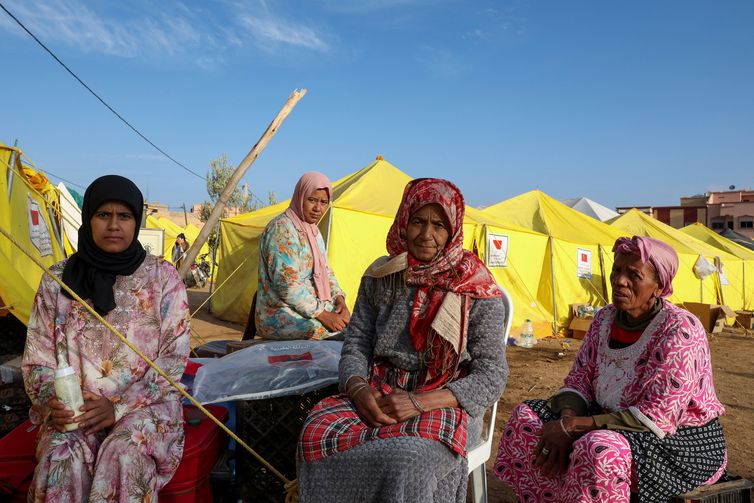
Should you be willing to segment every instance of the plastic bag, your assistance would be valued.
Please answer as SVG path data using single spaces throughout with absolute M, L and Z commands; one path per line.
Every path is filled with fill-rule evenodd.
M 695 264 L 693 268 L 695 275 L 698 279 L 703 279 L 717 271 L 716 267 L 711 263 L 702 255 L 700 255 Z
M 338 381 L 338 364 L 343 341 L 306 341 L 272 341 L 259 343 L 206 363 L 198 370 L 193 384 L 194 398 L 202 404 L 207 404 L 232 400 L 251 400 L 306 393 Z

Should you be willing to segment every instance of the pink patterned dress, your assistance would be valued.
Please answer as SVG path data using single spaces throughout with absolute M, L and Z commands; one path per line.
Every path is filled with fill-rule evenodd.
M 36 453 L 38 462 L 28 501 L 41 502 L 149 502 L 172 477 L 181 459 L 184 439 L 180 394 L 80 305 L 62 294 L 57 283 L 45 275 L 42 280 L 34 302 L 23 360 L 23 373 L 26 389 L 33 403 L 30 415 L 34 423 L 40 426 Z M 176 381 L 181 377 L 189 352 L 189 313 L 185 289 L 174 266 L 148 254 L 141 266 L 131 276 L 118 276 L 114 286 L 116 307 L 104 318 Z M 66 362 L 73 366 L 82 381 L 82 389 L 108 398 L 114 405 L 116 423 L 114 427 L 86 436 L 81 429 L 66 433 L 58 433 L 46 421 L 46 403 L 54 394 L 54 370 Z M 59 278 L 62 274 L 64 263 L 59 263 L 52 270 Z
M 635 343 L 620 349 L 608 347 L 616 310 L 611 304 L 600 311 L 589 329 L 562 390 L 578 393 L 596 414 L 628 411 L 650 431 L 641 432 L 603 429 L 591 431 L 574 441 L 567 472 L 550 478 L 533 465 L 533 452 L 543 423 L 557 418 L 542 400 L 528 401 L 515 408 L 502 436 L 494 470 L 495 474 L 514 489 L 522 501 L 605 502 L 628 502 L 632 491 L 637 492 L 641 502 L 662 501 L 703 484 L 715 482 L 723 473 L 727 457 L 721 428 L 717 419 L 725 410 L 715 394 L 709 347 L 705 331 L 693 315 L 667 301 L 663 301 L 663 307 Z

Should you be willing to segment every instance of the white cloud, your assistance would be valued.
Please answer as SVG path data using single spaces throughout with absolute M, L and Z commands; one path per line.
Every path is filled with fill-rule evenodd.
M 46 44 L 63 44 L 85 52 L 94 52 L 123 57 L 173 55 L 188 48 L 197 47 L 203 39 L 209 37 L 194 26 L 188 18 L 182 15 L 169 15 L 165 12 L 151 17 L 144 16 L 137 18 L 119 20 L 107 17 L 96 12 L 79 0 L 39 0 L 32 3 L 15 0 L 8 0 L 7 4 L 10 11 Z M 1 27 L 10 30 L 10 23 L 4 22 Z M 18 28 L 12 32 L 25 36 Z
M 393 9 L 402 7 L 421 6 L 431 6 L 443 3 L 447 3 L 448 0 L 322 0 L 322 5 L 330 11 L 348 14 L 362 14 L 376 11 Z
M 212 69 L 224 63 L 223 52 L 254 44 L 269 51 L 285 46 L 327 52 L 331 47 L 312 27 L 272 14 L 267 4 L 260 0 L 253 4 L 225 3 L 221 2 L 210 9 L 201 4 L 189 7 L 179 1 L 109 5 L 104 6 L 84 0 L 38 0 L 31 2 L 20 0 L 5 0 L 8 9 L 51 49 L 67 46 L 86 53 L 97 53 L 120 57 L 157 59 L 182 57 L 205 69 Z M 0 29 L 24 37 L 28 36 L 8 16 L 2 15 L 0 19 Z
M 240 19 L 241 23 L 250 30 L 255 39 L 264 46 L 271 44 L 281 44 L 300 47 L 325 52 L 329 50 L 329 45 L 320 38 L 314 30 L 309 27 L 267 17 L 264 18 L 247 15 Z

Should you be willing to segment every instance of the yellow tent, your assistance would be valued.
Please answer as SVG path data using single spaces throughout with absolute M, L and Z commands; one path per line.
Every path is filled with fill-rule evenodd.
M 363 272 L 376 258 L 385 254 L 385 238 L 400 203 L 404 187 L 412 178 L 379 157 L 375 162 L 363 169 L 333 183 L 333 195 L 331 207 L 318 225 L 327 245 L 329 262 L 346 294 L 349 306 L 353 306 Z M 257 286 L 258 244 L 260 236 L 268 222 L 287 208 L 289 201 L 221 221 L 221 241 L 219 250 L 218 289 L 212 300 L 212 312 L 223 319 L 246 323 L 252 297 Z M 532 277 L 538 278 L 540 265 L 530 263 L 529 259 L 537 255 L 538 240 L 543 242 L 547 239 L 534 232 L 514 227 L 495 226 L 495 220 L 467 206 L 464 227 L 464 246 L 469 250 L 477 249 L 483 257 L 487 232 L 505 233 L 513 244 L 506 267 L 492 268 L 493 272 L 514 298 L 518 323 L 522 323 L 524 318 L 547 320 L 551 314 L 537 305 L 526 289 Z
M 485 263 L 499 284 L 505 288 L 511 296 L 515 307 L 511 333 L 516 334 L 527 318 L 535 324 L 535 335 L 549 335 L 553 318 L 550 299 L 544 303 L 540 302 L 537 297 L 539 284 L 545 271 L 543 267 L 546 258 L 548 237 L 544 234 L 509 223 L 503 224 L 482 211 L 467 206 L 465 236 L 474 233 L 473 250 Z
M 20 149 L 0 144 L 0 227 L 9 233 L 46 266 L 51 266 L 65 258 L 64 245 L 59 218 L 52 206 L 58 204 L 58 194 L 43 174 L 23 165 L 21 159 L 23 153 Z M 39 267 L 4 236 L 0 236 L 0 308 L 10 306 L 9 312 L 25 324 L 28 324 L 33 300 L 43 272 Z M 0 313 L 7 312 L 0 309 Z
M 172 251 L 177 235 L 183 232 L 190 244 L 193 243 L 199 233 L 199 229 L 192 224 L 182 227 L 165 217 L 156 218 L 151 215 L 147 217 L 146 228 L 162 229 L 165 231 L 163 257 L 167 261 L 172 263 Z M 209 253 L 209 247 L 206 242 L 200 250 L 199 255 Z
M 743 308 L 749 310 L 754 310 L 754 251 L 743 246 L 725 237 L 697 222 L 680 229 L 680 231 L 708 244 L 734 255 L 742 260 L 742 279 L 741 288 L 734 288 L 741 291 Z M 727 278 L 730 268 L 734 267 L 733 264 L 724 266 L 723 272 Z
M 542 192 L 536 190 L 528 192 L 486 208 L 482 211 L 500 224 L 508 226 L 514 225 L 535 231 L 545 236 L 546 242 L 542 245 L 532 247 L 532 261 L 536 260 L 541 270 L 541 274 L 535 288 L 537 302 L 551 313 L 552 332 L 557 332 L 565 328 L 569 318 L 569 303 L 590 303 L 594 305 L 606 305 L 610 298 L 609 274 L 612 267 L 612 245 L 622 233 L 559 202 Z
M 328 252 L 328 260 L 335 273 L 341 288 L 346 292 L 348 306 L 353 306 L 361 277 L 365 269 L 378 257 L 385 254 L 385 237 L 400 203 L 404 187 L 412 178 L 379 157 L 374 163 L 333 183 L 333 191 L 331 205 L 319 224 Z M 257 287 L 257 272 L 259 252 L 259 239 L 268 222 L 288 208 L 289 200 L 249 213 L 221 220 L 217 282 L 218 288 L 211 302 L 212 312 L 220 318 L 241 323 L 247 322 L 252 297 Z
M 636 209 L 632 209 L 611 223 L 611 226 L 628 235 L 640 235 L 659 239 L 672 246 L 679 256 L 679 269 L 673 282 L 674 294 L 669 298 L 674 303 L 691 302 L 718 303 L 722 291 L 725 304 L 734 309 L 740 309 L 743 305 L 743 293 L 740 287 L 743 283 L 741 259 L 723 250 L 707 244 L 689 235 L 671 227 L 655 219 Z M 723 264 L 729 285 L 720 286 L 720 277 L 715 273 L 703 280 L 696 278 L 693 269 L 701 255 L 713 265 L 717 258 Z

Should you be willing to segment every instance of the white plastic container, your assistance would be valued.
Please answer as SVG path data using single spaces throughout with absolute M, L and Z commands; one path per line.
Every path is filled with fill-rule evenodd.
M 518 345 L 525 348 L 531 348 L 535 345 L 533 327 L 532 323 L 530 319 L 526 319 L 525 323 L 519 336 L 519 340 Z
M 84 403 L 79 377 L 76 374 L 74 368 L 69 366 L 56 369 L 54 386 L 57 399 L 64 404 L 66 408 L 74 412 L 74 417 L 81 415 L 80 408 Z M 65 425 L 65 431 L 73 431 L 78 429 L 78 423 L 70 423 Z

